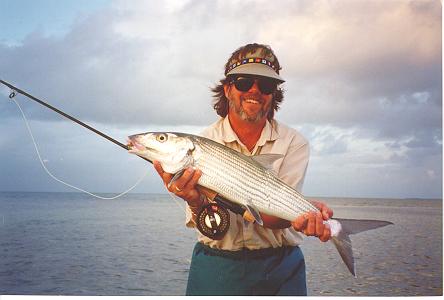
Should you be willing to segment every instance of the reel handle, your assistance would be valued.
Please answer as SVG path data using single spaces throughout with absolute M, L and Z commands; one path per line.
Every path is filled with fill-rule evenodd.
M 250 222 L 255 222 L 255 219 L 248 210 L 245 209 L 241 206 L 227 200 L 219 196 L 218 193 L 214 192 L 214 191 L 202 186 L 198 185 L 197 188 L 201 194 L 205 195 L 208 199 L 221 205 L 229 209 L 233 212 L 240 215 L 246 220 Z

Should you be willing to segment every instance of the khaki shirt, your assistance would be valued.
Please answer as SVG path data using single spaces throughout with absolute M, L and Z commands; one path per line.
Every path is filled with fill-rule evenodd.
M 246 155 L 255 155 L 272 153 L 285 155 L 284 157 L 277 160 L 273 165 L 273 169 L 284 182 L 299 191 L 301 190 L 303 183 L 309 158 L 309 148 L 308 141 L 298 132 L 274 120 L 267 122 L 257 143 L 251 154 L 238 138 L 231 126 L 228 117 L 219 119 L 219 120 L 204 130 L 201 135 L 227 146 Z M 226 235 L 220 240 L 213 240 L 205 236 L 198 232 L 198 241 L 213 248 L 234 251 L 244 248 L 252 249 L 299 245 L 302 241 L 303 235 L 292 228 L 280 229 L 270 229 L 247 221 L 241 216 L 230 211 L 230 226 Z M 189 227 L 195 227 L 196 216 L 187 205 L 186 214 L 186 225 Z

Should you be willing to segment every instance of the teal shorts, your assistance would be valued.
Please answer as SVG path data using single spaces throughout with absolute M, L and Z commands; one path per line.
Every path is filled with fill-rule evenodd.
M 186 295 L 307 295 L 306 285 L 305 264 L 302 252 L 299 247 L 289 247 L 271 248 L 256 250 L 226 251 L 213 249 L 200 243 L 196 243 L 193 253 L 188 280 Z

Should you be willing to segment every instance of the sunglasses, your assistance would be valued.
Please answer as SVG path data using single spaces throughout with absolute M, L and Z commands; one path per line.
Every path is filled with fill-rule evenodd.
M 232 79 L 231 83 L 233 83 L 238 91 L 245 92 L 249 91 L 253 85 L 256 80 L 257 84 L 261 93 L 265 95 L 268 95 L 276 91 L 278 83 L 275 80 L 264 78 L 242 77 Z

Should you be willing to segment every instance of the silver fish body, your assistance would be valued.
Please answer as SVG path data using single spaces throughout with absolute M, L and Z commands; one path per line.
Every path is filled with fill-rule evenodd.
M 263 166 L 253 158 L 244 155 L 227 147 L 221 147 L 221 145 L 213 141 L 199 137 L 194 136 L 190 138 L 195 146 L 194 155 L 194 166 L 202 171 L 202 175 L 198 183 L 203 186 L 215 191 L 226 199 L 247 207 L 253 208 L 261 212 L 287 220 L 292 221 L 298 216 L 306 212 L 316 210 L 316 207 L 306 200 L 294 189 L 290 187 L 272 173 L 273 172 Z
M 158 160 L 165 171 L 174 174 L 182 171 L 191 165 L 203 172 L 197 184 L 215 191 L 228 200 L 243 206 L 251 212 L 260 223 L 259 212 L 278 217 L 290 221 L 309 211 L 317 211 L 316 207 L 304 198 L 301 194 L 278 178 L 273 172 L 270 167 L 274 160 L 282 157 L 278 155 L 269 154 L 250 157 L 204 137 L 180 133 L 151 132 L 129 136 L 129 152 L 151 160 Z M 332 233 L 332 240 L 351 273 L 355 275 L 355 266 L 349 234 L 356 233 L 392 224 L 385 221 L 331 219 L 326 221 L 330 226 Z

